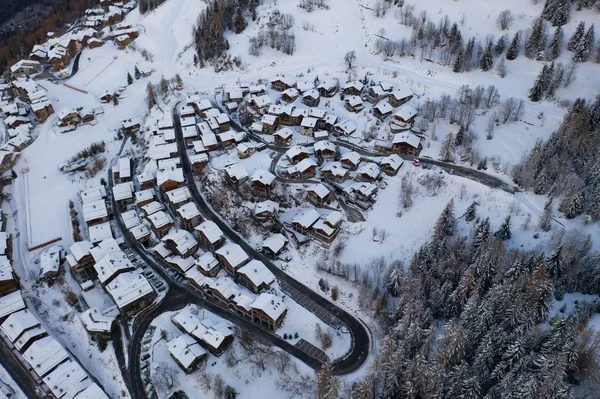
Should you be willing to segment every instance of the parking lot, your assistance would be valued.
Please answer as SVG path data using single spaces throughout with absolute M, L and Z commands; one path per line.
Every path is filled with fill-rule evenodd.
M 328 361 L 329 359 L 325 352 L 320 349 L 304 339 L 301 339 L 294 345 L 299 349 L 311 356 L 319 360 L 324 363 Z
M 285 292 L 289 295 L 299 304 L 308 310 L 324 322 L 334 328 L 337 329 L 341 328 L 344 325 L 337 318 L 314 302 L 310 300 L 305 296 L 293 287 L 284 281 L 280 281 L 280 286 L 281 290 Z

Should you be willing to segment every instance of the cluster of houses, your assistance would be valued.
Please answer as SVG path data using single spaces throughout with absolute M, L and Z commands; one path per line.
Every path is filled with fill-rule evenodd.
M 0 302 L 6 298 L 12 298 L 9 314 L 0 316 L 0 335 L 13 352 L 18 353 L 18 357 L 44 389 L 55 398 L 62 398 L 85 399 L 91 398 L 103 399 L 108 397 L 100 386 L 94 382 L 73 356 L 57 340 L 50 336 L 35 315 L 28 311 L 19 293 L 15 292 L 7 297 L 0 297 Z
M 65 107 L 57 112 L 57 117 L 56 126 L 58 127 L 59 131 L 63 133 L 74 130 L 81 124 L 90 123 L 94 123 L 97 113 L 104 112 L 100 109 L 92 109 L 80 107 L 76 108 L 70 107 Z

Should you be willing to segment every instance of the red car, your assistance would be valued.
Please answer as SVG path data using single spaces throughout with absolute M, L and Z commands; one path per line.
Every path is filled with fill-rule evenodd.
M 413 158 L 412 162 L 414 166 L 418 167 L 419 165 L 420 167 L 420 162 L 417 158 Z

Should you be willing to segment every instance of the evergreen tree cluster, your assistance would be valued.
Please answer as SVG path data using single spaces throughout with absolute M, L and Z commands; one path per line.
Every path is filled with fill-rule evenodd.
M 556 91 L 560 86 L 568 87 L 575 78 L 576 65 L 572 60 L 566 67 L 561 63 L 556 63 L 553 61 L 549 64 L 544 64 L 540 72 L 536 78 L 532 87 L 529 93 L 529 99 L 534 102 L 538 102 L 545 98 L 553 99 Z
M 562 246 L 548 253 L 509 251 L 504 242 L 511 220 L 505 221 L 496 234 L 492 233 L 488 219 L 479 220 L 470 237 L 457 236 L 454 227 L 455 221 L 448 206 L 439 218 L 431 241 L 417 251 L 404 277 L 393 269 L 390 278 L 390 289 L 388 332 L 379 348 L 372 370 L 363 381 L 353 386 L 353 398 L 507 398 L 512 399 L 569 397 L 570 392 L 587 384 L 593 384 L 599 372 L 587 363 L 593 357 L 592 365 L 597 365 L 597 349 L 590 349 L 590 330 L 586 329 L 587 320 L 597 309 L 597 304 L 581 303 L 570 313 L 549 318 L 552 302 L 565 281 L 578 281 L 568 269 L 569 262 Z M 586 251 L 578 252 L 578 265 L 595 262 L 595 272 L 600 265 L 598 254 L 589 255 L 589 246 Z M 540 326 L 543 321 L 550 321 L 547 327 Z
M 151 11 L 155 9 L 159 6 L 163 4 L 166 0 L 138 0 L 138 7 L 141 14 Z
M 524 188 L 531 189 L 537 194 L 542 194 L 562 196 L 558 209 L 568 218 L 573 218 L 585 213 L 595 220 L 600 219 L 600 138 L 598 122 L 600 118 L 600 94 L 593 103 L 589 105 L 582 99 L 577 99 L 565 117 L 561 125 L 549 138 L 545 143 L 538 142 L 524 160 L 514 168 L 513 175 L 514 181 Z
M 587 62 L 591 57 L 593 52 L 594 42 L 594 23 L 586 31 L 585 26 L 585 22 L 581 20 L 567 44 L 567 49 L 573 52 L 573 60 L 576 62 Z M 599 50 L 599 57 L 600 55 L 600 48 Z

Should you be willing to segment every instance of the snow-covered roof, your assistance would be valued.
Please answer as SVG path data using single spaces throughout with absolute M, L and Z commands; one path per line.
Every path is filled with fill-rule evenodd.
M 292 174 L 300 172 L 301 173 L 307 170 L 312 167 L 316 167 L 318 165 L 313 160 L 309 158 L 305 158 L 297 164 L 293 166 L 288 169 L 289 173 Z
M 113 234 L 110 226 L 110 222 L 105 222 L 105 223 L 94 225 L 88 227 L 88 231 L 89 239 L 93 244 L 101 242 L 107 239 L 113 238 Z
M 315 152 L 328 151 L 335 152 L 336 150 L 336 146 L 332 142 L 325 140 L 321 141 L 319 141 L 314 144 L 314 148 Z
M 210 252 L 206 252 L 195 261 L 195 263 L 198 268 L 206 273 L 211 273 L 214 269 L 219 267 L 219 263 L 215 256 Z
M 141 118 L 137 117 L 133 117 L 122 121 L 121 122 L 123 128 L 128 129 L 141 126 L 142 120 L 141 122 Z
M 130 228 L 129 230 L 136 240 L 140 240 L 150 235 L 150 231 L 148 227 L 144 224 L 139 224 L 135 226 Z
M 217 255 L 221 256 L 235 269 L 241 266 L 250 259 L 245 252 L 238 244 L 233 243 L 229 243 L 216 251 Z
M 90 249 L 89 251 L 93 258 L 96 263 L 101 259 L 107 254 L 113 252 L 120 251 L 119 245 L 114 238 L 108 238 L 99 243 L 98 245 Z
M 170 217 L 163 211 L 158 211 L 148 216 L 148 218 L 154 227 L 154 228 L 159 229 L 171 223 L 172 223 L 172 221 Z
M 312 226 L 314 230 L 323 232 L 326 236 L 331 236 L 335 233 L 335 229 L 326 223 L 323 219 L 320 219 Z
M 355 182 L 345 189 L 346 192 L 357 192 L 366 197 L 369 197 L 374 194 L 377 190 L 378 186 L 372 183 L 362 182 Z
M 362 99 L 358 96 L 351 95 L 346 97 L 345 100 L 346 103 L 353 107 L 356 107 L 362 105 L 363 103 Z
M 316 118 L 310 117 L 306 117 L 302 119 L 301 126 L 305 128 L 315 128 L 316 125 L 318 121 Z
M 25 69 L 33 69 L 41 67 L 39 62 L 34 60 L 22 59 L 10 67 L 11 72 L 13 72 L 13 73 L 22 68 Z
M 133 185 L 129 182 L 125 182 L 123 183 L 117 184 L 113 186 L 113 195 L 115 200 L 117 201 L 131 199 L 133 198 Z
M 380 163 L 381 165 L 385 165 L 393 169 L 394 170 L 398 170 L 402 165 L 404 161 L 403 160 L 399 155 L 395 154 L 392 154 L 388 156 L 383 158 Z
M 131 158 L 129 157 L 121 157 L 118 162 L 119 172 L 119 177 L 120 179 L 129 178 L 131 177 Z
M 203 143 L 202 140 L 196 140 L 192 142 L 193 147 L 196 154 L 203 153 L 207 151 L 207 149 L 205 148 Z
M 291 88 L 284 90 L 281 94 L 281 96 L 287 96 L 291 98 L 295 98 L 299 95 L 299 91 L 295 88 Z
M 169 201 L 174 205 L 180 204 L 185 202 L 191 199 L 191 195 L 187 186 L 177 188 L 166 192 L 165 193 Z
M 93 247 L 92 243 L 88 241 L 78 241 L 80 242 L 75 242 L 70 248 L 71 253 L 77 261 L 79 261 L 84 257 L 90 254 L 90 251 Z
M 317 108 L 314 107 L 309 109 L 309 116 L 314 118 L 321 119 L 325 118 L 326 114 L 327 114 L 325 110 L 318 108 Z
M 115 317 L 111 316 L 104 315 L 99 309 L 95 308 L 90 308 L 79 315 L 84 326 L 88 332 L 95 333 L 110 333 Z
M 244 167 L 240 164 L 235 163 L 237 164 L 228 165 L 225 169 L 225 171 L 229 177 L 238 181 L 242 180 L 248 177 L 248 173 Z
M 348 170 L 342 166 L 341 162 L 337 161 L 333 161 L 327 163 L 322 166 L 321 170 L 322 174 L 324 172 L 330 172 L 333 176 L 340 177 L 344 177 L 348 175 Z
M 62 249 L 59 245 L 54 245 L 49 248 L 40 255 L 40 276 L 43 276 L 49 273 L 56 273 L 59 271 L 60 261 L 60 256 Z
M 191 366 L 200 358 L 206 356 L 206 352 L 198 342 L 194 338 L 186 334 L 184 334 L 168 342 L 169 353 L 174 357 L 181 366 L 187 369 Z
M 345 121 L 337 123 L 335 126 L 336 129 L 341 130 L 344 134 L 348 135 L 354 133 L 356 130 L 356 126 L 353 122 L 349 120 L 345 120 Z
M 106 287 L 107 292 L 109 293 L 119 308 L 121 309 L 143 297 L 153 292 L 153 288 L 145 277 L 139 272 L 139 271 L 135 270 L 129 272 L 118 274 Z
M 159 186 L 169 181 L 173 181 L 179 183 L 184 182 L 184 177 L 182 167 L 173 169 L 158 171 L 156 175 L 156 182 Z
M 194 102 L 194 104 L 198 109 L 201 113 L 202 112 L 211 108 L 212 108 L 212 104 L 211 104 L 210 100 L 206 99 L 201 99 L 201 100 Z
M 200 212 L 196 204 L 192 202 L 188 202 L 177 209 L 177 213 L 184 219 L 189 220 L 200 215 Z
M 311 152 L 305 147 L 296 145 L 288 149 L 285 154 L 290 160 L 301 154 L 311 154 Z
M 12 281 L 14 278 L 13 271 L 10 260 L 4 255 L 0 255 L 0 282 Z M 4 250 L 3 252 L 5 252 L 5 247 Z
M 142 205 L 142 209 L 146 215 L 150 215 L 157 212 L 165 209 L 164 205 L 160 202 L 156 201 L 153 201 L 149 203 L 143 206 Z
M 269 96 L 265 94 L 264 95 L 251 97 L 251 100 L 257 107 L 262 108 L 266 107 L 271 104 L 271 100 Z
M 297 83 L 297 87 L 299 91 L 303 93 L 314 88 L 314 82 L 312 81 L 302 81 Z
M 266 114 L 262 116 L 261 121 L 264 125 L 268 125 L 272 126 L 276 124 L 277 120 L 277 116 L 273 115 Z
M 219 144 L 218 143 L 217 136 L 213 133 L 206 133 L 202 135 L 201 140 L 205 148 Z
M 320 96 L 319 92 L 315 89 L 314 88 L 308 90 L 303 93 L 303 98 L 307 98 L 312 100 L 316 100 L 320 98 Z
M 331 226 L 336 226 L 342 221 L 343 217 L 342 213 L 334 210 L 329 213 L 324 219 L 325 222 Z
M 93 383 L 83 390 L 76 395 L 75 395 L 74 399 L 109 399 L 109 398 L 99 385 L 93 382 Z
M 291 115 L 295 108 L 292 104 L 286 105 L 278 105 L 274 104 L 269 106 L 268 110 L 268 114 L 279 116 L 283 114 L 290 115 Z
M 44 383 L 50 388 L 55 397 L 67 399 L 72 398 L 79 392 L 86 388 L 91 382 L 85 370 L 75 361 L 69 358 L 65 362 L 61 364 L 43 378 Z
M 208 220 L 193 228 L 197 231 L 202 233 L 212 245 L 216 243 L 223 237 L 223 231 L 212 221 Z
M 189 161 L 192 165 L 200 163 L 204 163 L 208 162 L 208 156 L 205 154 L 196 154 L 192 155 L 189 155 L 188 157 Z
M 266 293 L 261 293 L 258 297 L 252 304 L 251 307 L 262 311 L 273 320 L 277 320 L 288 309 L 281 298 L 275 295 Z
M 261 243 L 262 248 L 267 248 L 273 252 L 273 253 L 277 253 L 284 248 L 288 241 L 284 235 L 280 233 L 273 234 L 263 241 L 262 245 Z
M 200 134 L 202 136 L 212 133 L 212 130 L 208 123 L 209 122 L 203 121 L 196 124 L 196 128 Z
M 52 337 L 49 336 L 33 342 L 29 348 L 22 354 L 24 358 L 35 371 L 38 376 L 43 377 L 45 376 L 54 368 L 69 357 L 68 353 L 61 344 Z
M 220 133 L 217 135 L 219 139 L 220 142 L 225 143 L 232 140 L 235 140 L 238 133 L 232 130 L 228 130 L 228 131 L 221 133 Z
M 419 137 L 412 133 L 408 132 L 402 132 L 404 133 L 399 133 L 394 135 L 392 140 L 393 144 L 396 144 L 405 143 L 411 146 L 411 147 L 418 148 L 419 145 L 421 140 Z
M 372 108 L 378 110 L 383 116 L 392 112 L 394 108 L 389 102 L 385 101 L 381 101 L 376 105 Z
M 356 173 L 357 175 L 364 174 L 368 176 L 373 179 L 375 179 L 379 176 L 380 172 L 379 166 L 377 164 L 369 162 L 362 165 L 357 169 Z
M 360 91 L 363 89 L 364 85 L 361 81 L 355 80 L 353 81 L 348 82 L 342 87 L 345 91 L 345 89 L 353 88 L 359 91 Z
M 151 171 L 143 171 L 143 172 L 135 176 L 138 183 L 142 184 L 153 181 L 155 178 L 155 174 Z
M 90 201 L 87 202 L 82 205 L 82 210 L 85 222 L 88 222 L 97 219 L 101 219 L 107 217 L 108 213 L 104 199 L 100 199 L 102 200 Z
M 21 291 L 17 290 L 0 298 L 0 319 L 25 308 L 25 304 L 21 295 Z
M 190 269 L 194 266 L 194 259 L 191 257 L 182 256 L 178 255 L 170 255 L 165 258 L 165 262 L 178 269 L 183 273 Z
M 211 279 L 210 286 L 211 289 L 215 290 L 220 293 L 223 297 L 228 298 L 234 295 L 238 292 L 237 285 L 231 277 L 227 276 L 221 276 L 216 279 Z
M 265 170 L 260 169 L 255 171 L 251 178 L 251 182 L 259 182 L 263 184 L 264 185 L 270 185 L 274 182 L 275 178 L 275 176 L 271 173 L 270 172 Z
M 414 95 L 414 94 L 410 89 L 406 88 L 400 88 L 391 92 L 390 95 L 399 100 Z
M 285 127 L 281 129 L 280 129 L 274 133 L 274 136 L 276 136 L 280 137 L 285 140 L 292 136 L 293 136 L 293 132 L 289 127 Z
M 189 231 L 182 229 L 173 229 L 166 235 L 161 240 L 166 243 L 170 242 L 174 243 L 176 251 L 180 254 L 183 255 L 197 246 L 197 242 L 193 235 Z
M 258 287 L 264 284 L 268 286 L 275 281 L 275 277 L 271 271 L 261 262 L 257 260 L 252 260 L 242 267 L 237 270 L 238 274 L 245 276 L 254 286 Z
M 305 229 L 309 228 L 320 218 L 320 214 L 313 208 L 304 208 L 299 211 L 294 217 L 292 221 L 293 224 L 298 224 Z
M 141 221 L 138 213 L 137 210 L 133 209 L 132 210 L 124 212 L 120 215 L 126 228 L 129 229 L 132 227 L 136 226 L 141 223 Z
M 26 308 L 10 315 L 2 324 L 0 328 L 4 333 L 10 341 L 14 343 L 24 332 L 37 326 L 40 325 L 39 320 L 30 312 Z
M 255 204 L 254 214 L 256 215 L 264 212 L 268 212 L 274 214 L 278 212 L 279 208 L 279 204 L 276 202 L 269 200 L 264 200 L 266 201 L 259 202 Z
M 99 281 L 103 284 L 119 274 L 133 269 L 134 267 L 123 251 L 119 251 L 107 254 L 94 264 L 94 268 L 97 272 Z
M 166 247 L 165 243 L 161 241 L 158 244 L 151 248 L 151 251 L 155 253 L 164 259 L 173 253 L 170 249 Z
M 359 164 L 362 158 L 360 154 L 355 151 L 349 151 L 342 155 L 340 159 L 342 161 L 347 161 L 355 165 Z
M 294 108 L 291 115 L 293 117 L 305 117 L 309 116 L 309 110 L 304 108 Z
M 325 79 L 316 87 L 319 89 L 325 89 L 326 91 L 330 91 L 334 89 L 337 85 L 338 82 L 336 80 L 332 79 Z
M 410 106 L 404 106 L 394 114 L 394 118 L 401 119 L 405 121 L 406 121 L 412 118 L 417 115 L 417 111 L 414 107 Z
M 173 169 L 181 166 L 181 159 L 178 157 L 173 157 L 171 158 L 170 158 L 158 160 L 157 165 L 158 163 L 158 169 L 161 170 Z
M 281 82 L 288 86 L 293 86 L 297 83 L 296 82 L 293 78 L 286 77 L 284 76 L 280 76 L 275 78 L 270 82 L 272 83 L 280 81 Z

